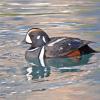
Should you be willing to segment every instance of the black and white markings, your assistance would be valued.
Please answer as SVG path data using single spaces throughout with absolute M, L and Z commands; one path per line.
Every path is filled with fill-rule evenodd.
M 36 48 L 27 50 L 30 51 L 34 51 L 38 49 L 39 47 Z
M 43 37 L 42 39 L 44 40 L 42 41 L 46 43 L 46 40 L 44 36 Z
M 39 36 L 41 35 L 37 36 L 37 39 L 40 39 L 41 36 Z
M 27 43 L 32 43 L 32 41 L 28 33 L 27 32 L 26 38 L 27 39 L 25 39 Z
M 65 39 L 66 38 L 59 38 L 61 39 L 57 39 L 57 40 L 53 42 L 48 44 L 48 46 L 52 46 L 57 43 Z
M 44 56 L 45 50 L 44 46 L 43 46 L 40 52 L 39 59 L 42 66 L 45 67 Z

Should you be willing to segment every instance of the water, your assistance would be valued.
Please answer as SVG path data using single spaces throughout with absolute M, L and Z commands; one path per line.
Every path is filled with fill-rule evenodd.
M 85 0 L 87 1 L 81 0 L 44 0 L 4 0 L 0 2 L 0 100 L 6 100 L 4 99 L 11 100 L 33 100 L 32 98 L 40 100 L 74 100 L 99 100 L 100 98 L 99 93 L 100 95 L 100 63 L 99 58 L 100 60 L 100 54 L 94 54 L 82 56 L 81 58 L 69 59 L 68 58 L 64 59 L 59 58 L 55 59 L 46 59 L 45 64 L 46 62 L 46 67 L 42 67 L 37 58 L 31 61 L 26 61 L 24 57 L 25 52 L 30 45 L 23 46 L 19 44 L 23 40 L 28 29 L 35 27 L 41 28 L 47 32 L 51 36 L 67 36 L 78 37 L 82 39 L 89 40 L 96 42 L 91 45 L 90 46 L 96 50 L 100 50 L 100 27 L 100 0 Z

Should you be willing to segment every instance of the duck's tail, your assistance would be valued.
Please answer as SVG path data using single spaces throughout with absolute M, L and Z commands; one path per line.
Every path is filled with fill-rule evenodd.
M 92 53 L 96 53 L 98 52 L 92 49 L 92 48 L 87 45 L 82 46 L 84 47 L 79 48 L 81 54 L 88 54 Z

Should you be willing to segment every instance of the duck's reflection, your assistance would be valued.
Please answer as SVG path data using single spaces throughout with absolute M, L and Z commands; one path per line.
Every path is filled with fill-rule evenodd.
M 82 65 L 84 65 L 88 64 L 89 60 L 93 55 L 94 54 L 86 54 L 88 55 L 83 55 L 79 57 L 67 58 L 54 58 L 50 59 L 52 58 L 45 59 L 45 66 L 42 66 L 39 59 L 37 58 L 32 59 L 30 60 L 31 59 L 26 59 L 28 63 L 26 69 L 25 68 L 26 72 L 26 75 L 28 80 L 37 79 L 39 79 L 50 76 L 50 74 L 51 74 L 53 73 L 52 68 L 56 70 L 55 71 L 62 73 L 67 72 L 80 72 L 81 70 Z M 79 66 L 80 67 L 75 67 L 75 66 Z
M 47 67 L 37 66 L 30 64 L 29 63 L 29 67 L 26 68 L 26 75 L 28 80 L 36 79 L 40 79 L 46 77 L 48 77 L 50 74 L 50 67 Z

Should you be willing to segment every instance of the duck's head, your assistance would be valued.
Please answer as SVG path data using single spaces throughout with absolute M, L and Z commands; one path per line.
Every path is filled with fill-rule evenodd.
M 31 44 L 32 48 L 40 47 L 48 43 L 50 40 L 49 36 L 41 29 L 37 28 L 33 28 L 31 29 L 30 29 L 27 33 L 24 41 L 28 44 Z

